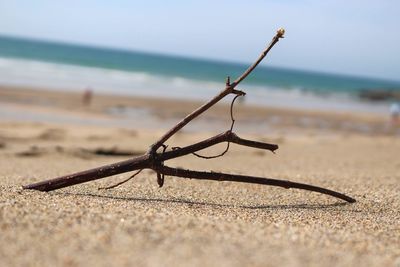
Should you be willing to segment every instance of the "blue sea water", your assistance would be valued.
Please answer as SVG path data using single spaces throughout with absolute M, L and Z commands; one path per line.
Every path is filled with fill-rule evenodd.
M 233 79 L 242 73 L 248 66 L 244 64 L 187 58 L 172 56 L 85 46 L 57 43 L 0 36 L 0 84 L 6 84 L 72 90 L 81 90 L 88 87 L 100 92 L 133 95 L 159 96 L 206 99 L 223 88 L 225 76 L 230 75 Z M 246 80 L 241 87 L 249 93 L 249 100 L 259 104 L 297 106 L 310 106 L 317 108 L 326 107 L 326 98 L 331 96 L 332 108 L 348 103 L 347 108 L 360 104 L 356 96 L 361 89 L 400 89 L 400 82 L 293 70 L 259 66 Z M 255 59 L 259 52 L 255 51 Z

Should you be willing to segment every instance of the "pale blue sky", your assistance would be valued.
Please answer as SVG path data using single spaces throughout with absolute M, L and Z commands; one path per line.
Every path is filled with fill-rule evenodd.
M 400 32 L 398 28 L 400 24 L 400 0 L 356 0 L 352 1 L 336 0 L 293 0 L 273 1 L 261 0 L 245 1 L 227 0 L 215 1 L 211 0 L 193 1 L 174 0 L 168 1 L 153 0 L 141 1 L 115 0 L 111 1 L 101 0 L 35 0 L 0 0 L 0 34 L 44 39 L 162 53 L 244 62 L 251 62 L 274 34 L 277 28 L 283 27 L 287 30 L 286 38 L 280 42 L 271 54 L 268 64 L 274 66 L 369 76 L 400 80 Z

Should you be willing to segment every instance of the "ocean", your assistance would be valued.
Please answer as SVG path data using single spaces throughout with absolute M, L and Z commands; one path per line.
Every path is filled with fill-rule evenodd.
M 225 78 L 229 75 L 233 80 L 247 68 L 246 64 L 198 59 L 96 47 L 49 42 L 0 36 L 0 84 L 6 85 L 25 86 L 59 90 L 82 91 L 87 88 L 99 93 L 173 98 L 196 99 L 204 100 L 214 95 L 224 88 Z M 373 103 L 362 100 L 358 96 L 361 90 L 368 89 L 387 89 L 400 90 L 400 82 L 313 72 L 284 69 L 264 66 L 260 66 L 237 88 L 247 92 L 246 102 L 259 105 L 278 107 L 286 107 L 312 109 L 388 113 L 390 103 L 385 102 Z M 260 51 L 254 51 L 254 59 L 256 59 Z

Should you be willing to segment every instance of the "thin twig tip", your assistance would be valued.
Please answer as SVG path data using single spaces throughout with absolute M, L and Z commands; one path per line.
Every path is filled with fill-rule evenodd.
M 279 28 L 277 31 L 277 37 L 280 38 L 284 38 L 285 30 L 284 28 Z

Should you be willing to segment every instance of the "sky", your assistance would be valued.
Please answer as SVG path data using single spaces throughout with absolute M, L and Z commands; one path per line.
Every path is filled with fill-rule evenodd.
M 400 1 L 396 0 L 323 0 L 255 0 L 251 1 L 221 0 L 184 1 L 180 0 L 163 1 L 159 0 L 134 1 L 124 0 L 56 0 L 0 0 L 0 34 L 31 38 L 150 52 L 247 63 L 252 62 L 271 39 L 279 27 L 284 27 L 286 31 L 285 38 L 279 42 L 263 64 L 279 67 L 373 77 L 400 81 L 400 32 L 398 28 L 400 24 Z

